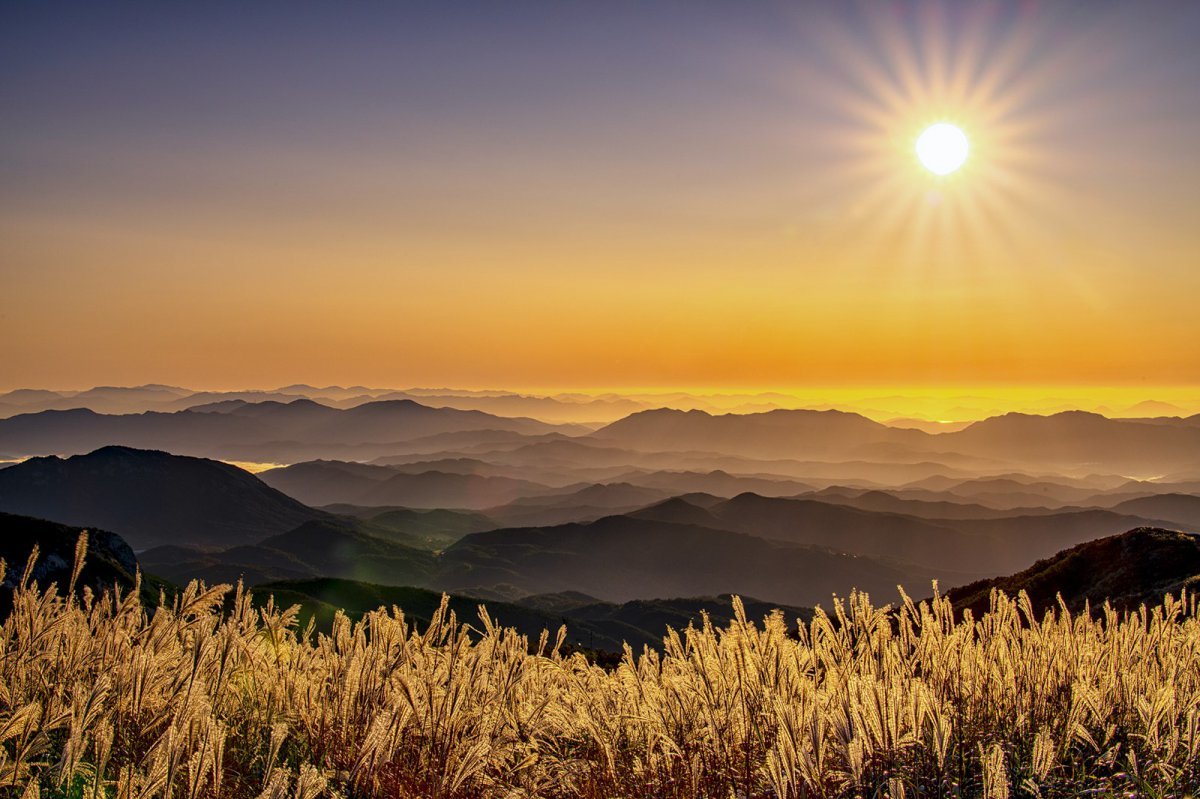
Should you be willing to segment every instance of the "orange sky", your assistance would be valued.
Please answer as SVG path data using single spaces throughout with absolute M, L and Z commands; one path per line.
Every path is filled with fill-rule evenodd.
M 113 20 L 11 14 L 6 30 L 23 34 L 0 65 L 21 69 L 22 83 L 0 83 L 8 123 L 0 138 L 8 167 L 0 187 L 0 387 L 156 383 L 211 387 L 323 384 L 596 387 L 600 386 L 1033 385 L 1190 386 L 1200 384 L 1200 165 L 1194 149 L 1200 138 L 1200 57 L 1191 46 L 1196 10 L 1149 3 L 1153 13 L 1091 12 L 1069 5 L 1010 18 L 924 3 L 894 18 L 868 6 L 850 15 L 810 8 L 773 21 L 762 11 L 699 11 L 680 22 L 663 11 L 640 17 L 632 7 L 601 26 L 583 10 L 564 12 L 527 30 L 514 21 L 461 58 L 432 46 L 393 64 L 408 35 L 449 43 L 500 20 L 423 20 L 414 32 L 391 19 L 345 21 L 314 46 L 328 19 L 269 20 L 280 33 L 268 46 L 217 11 L 196 30 L 167 17 L 145 21 L 157 38 Z M 972 159 L 949 180 L 936 180 L 916 167 L 910 144 L 923 125 L 945 117 L 961 124 L 972 139 Z

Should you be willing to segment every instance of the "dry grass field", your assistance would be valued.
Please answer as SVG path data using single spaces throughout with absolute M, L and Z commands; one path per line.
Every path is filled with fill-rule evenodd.
M 1128 615 L 1051 612 L 1038 618 L 1025 598 L 998 596 L 982 618 L 957 619 L 946 599 L 879 608 L 857 593 L 791 635 L 778 615 L 755 624 L 742 614 L 724 630 L 709 626 L 670 633 L 661 652 L 630 653 L 611 671 L 559 652 L 552 633 L 533 643 L 494 625 L 483 610 L 469 625 L 443 611 L 426 630 L 416 630 L 399 609 L 379 609 L 355 625 L 340 617 L 328 635 L 298 629 L 295 609 L 256 609 L 240 588 L 193 586 L 151 614 L 133 593 L 97 595 L 20 584 L 0 636 L 0 795 L 18 797 L 348 797 L 721 797 L 1182 797 L 1200 787 L 1200 616 L 1195 598 L 1168 598 L 1161 606 Z

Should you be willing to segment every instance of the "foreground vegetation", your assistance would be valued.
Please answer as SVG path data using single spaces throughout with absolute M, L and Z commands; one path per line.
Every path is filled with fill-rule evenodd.
M 1182 796 L 1200 787 L 1200 611 L 1191 597 L 1120 617 L 1112 610 L 1093 616 L 1057 610 L 1038 617 L 1027 599 L 995 595 L 989 613 L 957 620 L 946 598 L 876 609 L 863 594 L 835 604 L 832 616 L 820 612 L 794 637 L 778 614 L 756 625 L 736 606 L 732 624 L 669 633 L 663 652 L 627 653 L 618 668 L 606 670 L 560 652 L 546 634 L 535 643 L 492 624 L 484 610 L 470 628 L 443 607 L 422 632 L 396 608 L 373 611 L 355 624 L 340 616 L 327 636 L 296 629 L 296 609 L 257 608 L 240 588 L 191 586 L 151 615 L 133 593 L 62 593 L 28 584 L 28 569 L 0 633 L 0 794 L 21 797 L 437 797 L 831 797 Z

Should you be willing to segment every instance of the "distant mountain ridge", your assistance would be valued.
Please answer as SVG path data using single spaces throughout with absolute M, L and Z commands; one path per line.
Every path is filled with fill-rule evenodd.
M 394 467 L 336 461 L 313 461 L 265 471 L 257 475 L 265 483 L 309 505 L 326 505 L 340 503 L 367 506 L 400 506 L 425 509 L 444 508 L 482 509 L 549 492 L 550 488 L 539 483 L 507 477 L 434 471 L 413 473 Z
M 31 413 L 0 420 L 0 452 L 20 455 L 79 454 L 112 444 L 207 457 L 270 462 L 292 462 L 350 452 L 361 458 L 387 454 L 394 443 L 437 434 L 478 430 L 499 430 L 512 433 L 535 434 L 559 431 L 584 432 L 582 428 L 557 426 L 526 418 L 506 418 L 475 411 L 427 407 L 411 400 L 370 402 L 345 410 L 329 407 L 305 398 L 286 403 L 270 401 L 243 405 L 224 411 L 189 410 L 119 415 L 106 415 L 83 409 Z
M 703 411 L 657 410 L 639 412 L 597 430 L 589 437 L 631 448 L 664 450 L 705 449 L 752 458 L 817 458 L 834 456 L 845 459 L 861 456 L 914 459 L 948 453 L 1019 465 L 1039 464 L 1044 468 L 1101 468 L 1117 473 L 1161 473 L 1165 469 L 1200 468 L 1200 426 L 1161 424 L 1143 420 L 1118 420 L 1083 411 L 1066 411 L 1045 416 L 1011 412 L 976 422 L 963 429 L 934 435 L 911 429 L 887 427 L 857 414 L 838 411 L 774 410 L 765 413 L 712 415 Z
M 925 445 L 932 436 L 921 431 L 888 427 L 858 414 L 832 410 L 773 410 L 762 413 L 713 415 L 701 410 L 656 409 L 638 412 L 598 430 L 590 437 L 634 448 L 683 451 L 706 450 L 759 458 L 786 457 L 815 457 L 833 452 L 850 453 L 861 446 L 881 444 Z

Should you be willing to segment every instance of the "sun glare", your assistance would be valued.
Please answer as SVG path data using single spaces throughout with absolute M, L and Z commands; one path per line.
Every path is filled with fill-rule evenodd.
M 917 138 L 915 146 L 917 157 L 928 170 L 938 175 L 946 175 L 959 169 L 966 161 L 969 150 L 969 142 L 964 132 L 956 126 L 948 123 L 938 123 L 929 127 Z

